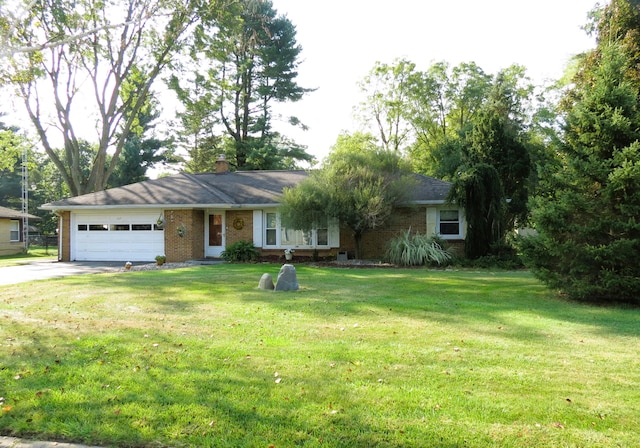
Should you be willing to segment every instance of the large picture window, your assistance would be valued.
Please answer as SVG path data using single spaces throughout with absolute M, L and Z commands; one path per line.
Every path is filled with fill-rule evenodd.
M 329 226 L 326 218 L 317 223 L 311 231 L 305 231 L 287 228 L 283 226 L 280 221 L 280 215 L 276 212 L 265 212 L 264 217 L 265 246 L 278 247 L 293 247 L 300 248 L 309 247 L 309 248 L 329 246 Z

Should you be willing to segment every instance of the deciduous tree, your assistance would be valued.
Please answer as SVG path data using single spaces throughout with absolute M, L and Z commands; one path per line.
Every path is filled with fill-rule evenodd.
M 356 249 L 356 258 L 360 258 L 362 254 L 361 242 L 364 234 L 385 224 L 396 206 L 406 201 L 412 185 L 412 179 L 408 166 L 397 152 L 388 150 L 377 146 L 375 136 L 357 133 L 352 135 L 346 134 L 340 135 L 330 154 L 320 170 L 312 172 L 309 177 L 294 188 L 284 190 L 281 212 L 283 221 L 289 227 L 308 231 L 320 220 L 326 218 L 334 218 L 352 231 Z
M 418 81 L 413 79 L 416 75 L 414 63 L 401 58 L 390 65 L 377 62 L 359 85 L 366 99 L 357 108 L 357 114 L 361 122 L 369 129 L 375 129 L 383 148 L 395 151 L 404 150 L 411 137 L 410 123 L 407 119 L 407 107 L 411 87 Z
M 183 46 L 189 30 L 204 12 L 197 3 L 172 0 L 112 0 L 107 2 L 92 0 L 36 0 L 29 2 L 29 10 L 10 31 L 10 40 L 15 47 L 29 48 L 33 51 L 15 53 L 5 68 L 5 78 L 20 97 L 48 156 L 60 172 L 73 195 L 104 189 L 117 164 L 138 112 L 144 105 L 154 82 L 172 59 L 177 49 Z M 82 165 L 80 138 L 92 138 L 81 134 L 93 122 L 98 149 L 88 168 Z M 133 91 L 124 99 L 122 95 L 123 84 L 132 79 L 129 87 Z M 207 11 L 219 9 L 219 2 L 210 2 L 203 6 Z M 57 153 L 55 140 L 63 141 L 64 152 Z M 89 168 L 89 176 L 83 176 L 83 170 Z M 43 45 L 43 42 L 56 42 L 56 45 Z
M 501 71 L 496 77 L 486 100 L 476 114 L 470 131 L 467 135 L 467 149 L 466 166 L 473 166 L 480 163 L 490 165 L 496 169 L 502 188 L 506 205 L 501 226 L 501 237 L 506 232 L 513 230 L 515 223 L 526 221 L 528 213 L 528 186 L 531 169 L 531 163 L 527 146 L 527 135 L 524 128 L 524 113 L 522 101 L 530 95 L 530 88 L 520 86 L 520 82 L 524 77 L 524 68 L 513 67 L 508 71 Z
M 472 259 L 487 255 L 491 250 L 492 246 L 503 238 L 504 234 L 503 223 L 506 203 L 503 189 L 499 174 L 495 167 L 486 163 L 478 163 L 456 177 L 453 183 L 448 197 L 449 201 L 454 202 L 465 209 L 465 220 L 467 224 L 465 243 L 465 255 Z
M 158 165 L 178 164 L 183 159 L 176 155 L 170 140 L 159 138 L 154 134 L 155 122 L 159 117 L 158 102 L 154 96 L 149 96 L 145 104 L 139 111 L 136 119 L 131 127 L 131 131 L 125 140 L 122 154 L 108 183 L 109 187 L 116 187 L 146 180 L 148 171 Z M 127 89 L 124 89 L 123 97 L 127 97 Z

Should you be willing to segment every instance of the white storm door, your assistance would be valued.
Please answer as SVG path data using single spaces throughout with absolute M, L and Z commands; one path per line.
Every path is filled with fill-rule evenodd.
M 220 257 L 225 248 L 225 213 L 222 211 L 214 211 L 207 214 L 207 221 L 205 227 L 205 257 Z

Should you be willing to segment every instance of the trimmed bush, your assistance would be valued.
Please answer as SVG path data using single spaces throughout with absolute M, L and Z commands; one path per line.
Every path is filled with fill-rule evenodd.
M 412 234 L 410 229 L 390 241 L 386 254 L 386 259 L 391 263 L 404 266 L 439 265 L 448 262 L 451 258 L 451 254 L 444 249 L 434 236 L 422 235 L 418 233 Z

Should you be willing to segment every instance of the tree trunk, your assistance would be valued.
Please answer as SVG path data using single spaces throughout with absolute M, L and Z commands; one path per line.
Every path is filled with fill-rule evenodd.
M 363 235 L 361 231 L 355 231 L 353 235 L 354 236 L 355 248 L 355 258 L 357 259 L 361 259 L 362 255 L 362 239 Z

